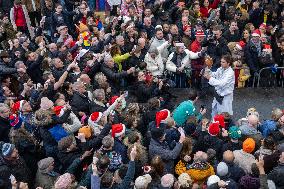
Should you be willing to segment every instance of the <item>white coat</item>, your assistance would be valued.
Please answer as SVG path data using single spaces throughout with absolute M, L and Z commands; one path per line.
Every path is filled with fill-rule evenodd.
M 159 76 L 163 75 L 164 69 L 164 64 L 163 59 L 161 55 L 161 53 L 165 47 L 166 49 L 168 45 L 168 42 L 166 42 L 161 45 L 157 47 L 158 52 L 158 56 L 157 54 L 154 60 L 150 55 L 150 53 L 147 53 L 145 56 L 144 61 L 147 65 L 146 69 L 151 72 L 153 76 Z
M 233 94 L 235 82 L 235 77 L 233 69 L 230 67 L 226 69 L 219 67 L 216 72 L 212 72 L 211 75 L 212 76 L 209 80 L 209 84 L 213 86 L 218 94 L 224 97 L 221 105 L 215 98 L 213 99 L 212 108 L 212 117 L 213 117 L 217 114 L 224 112 L 228 112 L 231 115 L 233 115 L 233 110 L 232 106 L 233 98 Z
M 184 51 L 186 54 L 186 56 L 182 59 L 181 64 L 181 68 L 191 68 L 191 59 L 195 59 L 199 58 L 198 51 L 197 53 L 190 51 L 187 49 L 184 50 Z M 173 62 L 172 61 L 173 55 L 174 57 L 174 52 L 170 54 L 167 60 L 166 65 L 166 69 L 171 72 L 176 72 L 177 67 L 175 63 Z

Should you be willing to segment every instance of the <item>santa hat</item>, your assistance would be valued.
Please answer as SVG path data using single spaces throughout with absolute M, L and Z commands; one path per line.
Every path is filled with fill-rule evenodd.
M 9 117 L 10 123 L 10 124 L 13 128 L 18 129 L 22 126 L 22 121 L 23 121 L 21 117 L 20 117 L 15 114 L 14 114 Z
M 119 96 L 115 96 L 111 97 L 111 99 L 109 101 L 109 105 L 111 105 L 115 102 L 118 97 L 119 99 Z
M 64 106 L 55 106 L 54 109 L 55 114 L 59 117 L 61 117 L 64 113 Z
M 205 37 L 205 35 L 203 31 L 204 30 L 197 30 L 195 36 L 198 37 Z
M 112 125 L 112 137 L 118 137 L 124 134 L 125 132 L 125 125 L 120 123 L 121 124 L 116 124 Z
M 213 122 L 209 125 L 208 129 L 208 133 L 212 136 L 217 136 L 219 134 L 220 130 L 219 123 L 217 122 Z
M 252 37 L 260 37 L 261 35 L 260 31 L 257 29 L 252 32 Z
M 160 124 L 161 123 L 165 123 L 167 118 L 171 117 L 170 116 L 170 111 L 168 109 L 164 109 L 156 113 L 156 127 L 159 128 Z
M 103 112 L 93 112 L 90 116 L 88 120 L 88 124 L 92 126 L 93 125 L 98 122 L 99 122 L 99 121 L 101 118 L 103 114 L 101 113 Z
M 243 49 L 245 46 L 246 45 L 244 41 L 239 41 L 236 45 L 236 46 L 239 50 L 243 50 Z
M 214 122 L 220 123 L 219 124 L 223 129 L 225 126 L 225 122 L 224 118 L 225 120 L 224 115 L 220 114 L 218 114 L 214 116 Z
M 12 108 L 13 113 L 18 113 L 16 112 L 21 111 L 23 106 L 24 100 L 19 101 L 15 102 Z
M 272 49 L 270 45 L 268 44 L 264 44 L 263 47 L 263 51 L 268 52 L 272 52 Z

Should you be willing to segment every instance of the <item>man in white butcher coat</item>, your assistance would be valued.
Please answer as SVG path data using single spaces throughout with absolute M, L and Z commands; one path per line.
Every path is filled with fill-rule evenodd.
M 235 77 L 233 69 L 231 67 L 232 63 L 232 59 L 230 55 L 224 55 L 221 60 L 221 67 L 216 70 L 218 71 L 212 73 L 206 72 L 203 76 L 208 79 L 210 85 L 214 86 L 216 92 L 215 92 L 213 101 L 212 106 L 212 117 L 213 117 L 217 114 L 224 112 L 228 112 L 231 115 L 233 115 L 233 110 L 232 106 L 233 98 L 233 94 L 235 82 Z

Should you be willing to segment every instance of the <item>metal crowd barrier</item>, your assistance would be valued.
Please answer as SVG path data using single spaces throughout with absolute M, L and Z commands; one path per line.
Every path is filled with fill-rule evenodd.
M 279 86 L 284 87 L 284 73 L 281 72 L 284 72 L 284 67 L 278 67 L 276 68 L 281 71 L 280 72 L 279 78 L 277 78 L 277 74 L 276 73 L 272 73 L 272 72 L 271 70 L 269 74 L 268 75 L 268 82 L 270 86 Z M 260 83 L 262 76 L 261 78 L 263 71 L 272 69 L 269 67 L 264 67 L 266 68 L 262 68 L 259 72 L 259 74 L 257 80 L 257 87 L 259 87 L 261 83 Z M 271 83 L 272 82 L 274 83 Z M 280 83 L 277 83 L 278 82 Z M 272 84 L 274 85 L 271 85 Z

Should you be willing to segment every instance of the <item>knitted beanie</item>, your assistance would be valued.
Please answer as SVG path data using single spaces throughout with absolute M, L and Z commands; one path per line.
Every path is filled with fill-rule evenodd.
M 255 143 L 254 139 L 250 138 L 247 138 L 243 143 L 243 151 L 248 152 L 246 153 L 250 153 L 254 151 L 255 147 Z
M 217 166 L 217 174 L 218 176 L 223 177 L 227 175 L 228 173 L 228 167 L 226 163 L 224 162 L 220 162 Z
M 14 148 L 15 150 L 15 145 L 14 144 L 6 143 L 4 145 L 3 143 L 2 150 L 2 155 L 5 157 L 10 157 L 13 152 Z

